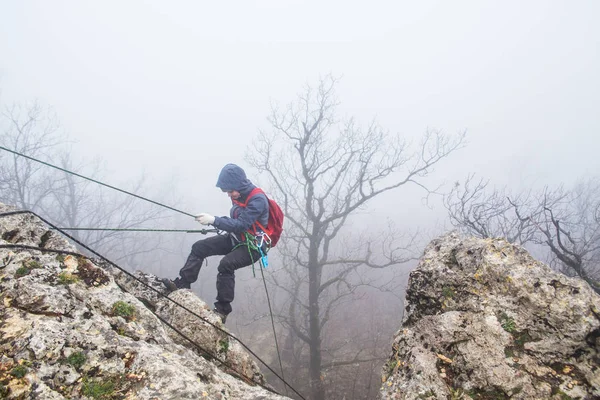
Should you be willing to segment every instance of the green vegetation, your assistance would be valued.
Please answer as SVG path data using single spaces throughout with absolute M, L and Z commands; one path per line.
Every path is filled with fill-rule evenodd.
M 496 388 L 489 390 L 485 391 L 480 389 L 473 389 L 466 392 L 467 395 L 473 399 L 492 400 L 503 400 L 511 398 L 502 391 Z
M 527 331 L 522 332 L 511 332 L 513 339 L 513 345 L 509 346 L 504 349 L 504 353 L 507 358 L 511 358 L 515 356 L 524 351 L 524 347 L 525 343 L 533 341 L 532 337 L 531 337 Z M 518 367 L 518 363 L 512 366 L 514 367 Z M 508 329 L 503 327 L 504 329 L 508 331 Z M 510 329 L 514 329 L 514 325 L 513 327 Z
M 64 285 L 68 285 L 74 283 L 78 281 L 78 278 L 74 275 L 67 272 L 63 272 L 58 275 L 58 280 L 59 284 Z
M 395 367 L 397 363 L 396 362 L 394 359 L 390 359 L 386 362 L 385 367 L 385 369 L 387 373 L 386 375 L 389 377 L 392 374 Z
M 88 375 L 84 376 L 81 389 L 81 394 L 89 398 L 104 400 L 111 400 L 129 398 L 126 393 L 132 388 L 133 381 L 140 382 L 145 375 L 133 375 L 130 379 L 123 374 L 117 374 L 119 375 L 98 376 L 92 377 Z
M 229 340 L 227 339 L 223 339 L 219 341 L 219 352 L 226 353 L 229 349 Z
M 464 392 L 459 388 L 455 389 L 449 388 L 450 394 L 450 399 L 453 400 L 460 400 L 464 399 Z
M 129 321 L 132 320 L 135 314 L 135 307 L 132 305 L 122 301 L 116 301 L 112 307 L 112 311 L 113 315 L 122 317 Z
M 514 335 L 514 340 L 515 344 L 519 350 L 523 350 L 524 346 L 525 343 L 533 341 L 532 340 L 532 338 L 527 331 Z
M 503 329 L 508 332 L 511 333 L 515 332 L 516 328 L 516 324 L 513 318 L 508 316 L 507 315 L 503 313 L 500 318 L 500 322 Z
M 449 286 L 446 286 L 442 288 L 442 293 L 445 298 L 454 298 L 455 294 L 454 290 L 450 287 Z
M 106 399 L 110 398 L 113 393 L 115 389 L 115 384 L 112 380 L 108 380 L 103 382 L 93 381 L 89 381 L 86 379 L 84 379 L 82 390 L 82 394 L 89 397 L 96 399 Z
M 562 391 L 558 388 L 553 387 L 551 393 L 552 396 L 554 396 L 558 395 L 561 400 L 574 400 L 570 396 Z
M 37 261 L 35 260 L 31 260 L 27 262 L 26 267 L 30 269 L 35 269 L 42 268 L 42 265 Z
M 457 249 L 452 249 L 449 256 L 449 263 L 452 265 L 459 265 L 457 258 Z
M 68 357 L 67 358 L 65 362 L 70 365 L 74 367 L 75 369 L 79 369 L 85 362 L 86 358 L 83 352 L 75 352 L 77 353 L 73 353 Z
M 30 272 L 30 271 L 27 267 L 23 266 L 21 266 L 16 270 L 15 275 L 16 278 L 20 278 L 20 277 L 28 275 Z
M 523 389 L 523 386 L 520 386 L 516 387 L 516 388 L 512 390 L 511 396 L 515 396 L 517 394 L 521 393 Z
M 22 365 L 17 365 L 11 370 L 10 374 L 15 377 L 18 378 L 22 378 L 27 374 L 28 370 L 28 369 L 26 366 Z
M 27 275 L 34 269 L 42 268 L 42 266 L 38 261 L 32 260 L 28 260 L 30 261 L 23 262 L 21 266 L 22 267 L 19 267 L 15 273 L 16 278 L 19 278 Z

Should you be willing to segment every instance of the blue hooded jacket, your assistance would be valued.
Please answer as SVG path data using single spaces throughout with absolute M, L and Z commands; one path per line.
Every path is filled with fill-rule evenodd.
M 260 193 L 253 196 L 249 201 L 246 208 L 241 207 L 232 202 L 232 207 L 230 211 L 230 217 L 216 217 L 213 225 L 218 229 L 238 234 L 249 230 L 257 220 L 261 225 L 266 226 L 268 221 L 269 207 L 267 198 L 264 194 Z M 244 203 L 252 190 L 257 187 L 247 178 L 243 169 L 235 164 L 228 164 L 223 167 L 220 173 L 216 184 L 222 191 L 235 190 L 241 194 L 237 201 Z

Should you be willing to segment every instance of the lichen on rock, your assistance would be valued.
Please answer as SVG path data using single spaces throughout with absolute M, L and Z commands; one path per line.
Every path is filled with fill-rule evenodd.
M 115 270 L 87 258 L 29 249 L 0 248 L 0 398 L 16 399 L 33 398 L 39 399 L 116 398 L 141 399 L 281 399 L 285 398 L 252 383 L 265 383 L 264 378 L 248 353 L 222 332 L 183 311 L 158 293 L 146 288 L 126 274 L 112 275 Z M 0 244 L 32 246 L 75 253 L 75 248 L 30 213 L 0 217 Z M 193 341 L 203 341 L 209 352 L 223 355 L 228 363 L 236 367 L 237 375 L 227 372 L 223 362 L 210 360 L 160 320 L 168 318 L 172 326 L 189 334 Z M 212 315 L 204 303 L 188 290 L 172 295 L 193 310 L 217 322 L 218 317 Z M 158 288 L 156 277 L 140 274 Z M 224 337 L 230 343 L 225 356 L 222 351 Z M 0 213 L 12 210 L 0 204 Z M 124 291 L 136 287 L 137 291 Z M 240 379 L 241 373 L 248 378 Z
M 561 275 L 531 257 L 525 249 L 501 239 L 463 238 L 454 232 L 433 241 L 428 245 L 418 266 L 410 275 L 406 298 L 406 311 L 401 329 L 395 334 L 391 355 L 383 370 L 381 399 L 569 399 L 590 399 L 600 397 L 600 313 L 600 297 L 582 280 Z

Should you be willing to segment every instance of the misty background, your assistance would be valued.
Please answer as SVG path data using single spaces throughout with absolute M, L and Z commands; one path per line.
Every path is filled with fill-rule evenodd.
M 467 132 L 465 145 L 440 162 L 424 183 L 445 193 L 470 174 L 489 180 L 491 186 L 517 190 L 574 185 L 578 180 L 597 176 L 600 169 L 600 27 L 596 22 L 600 7 L 596 1 L 460 2 L 425 2 L 271 1 L 211 3 L 150 1 L 106 2 L 40 1 L 4 2 L 0 6 L 0 105 L 3 111 L 15 104 L 26 107 L 35 101 L 58 120 L 58 132 L 68 138 L 67 147 L 81 173 L 100 171 L 105 182 L 166 203 L 190 213 L 228 214 L 230 201 L 215 185 L 220 168 L 229 162 L 243 166 L 252 182 L 270 189 L 268 177 L 251 168 L 246 158 L 259 132 L 272 130 L 267 118 L 273 107 L 294 101 L 307 85 L 316 86 L 325 75 L 337 78 L 336 97 L 340 103 L 336 114 L 342 119 L 352 117 L 363 127 L 375 120 L 386 131 L 416 143 L 429 128 L 451 135 Z M 427 240 L 451 228 L 441 196 L 428 194 L 415 185 L 376 198 L 353 217 L 345 233 L 374 232 L 391 222 L 408 232 L 422 232 L 421 243 L 413 250 L 418 254 Z M 260 277 L 253 278 L 250 267 L 240 271 L 230 328 L 243 339 L 254 339 L 260 348 L 271 340 L 269 325 L 253 324 L 264 317 L 264 299 L 256 296 L 264 291 Z M 170 236 L 142 257 L 124 266 L 174 278 L 197 235 Z M 389 318 L 378 345 L 384 353 L 401 321 L 403 285 L 414 262 L 397 268 L 402 278 L 394 297 L 370 297 L 368 303 Z M 194 289 L 209 304 L 214 297 L 215 260 L 210 260 Z M 165 213 L 153 228 L 201 229 L 192 218 Z M 380 382 L 375 382 L 363 392 L 372 394 Z M 271 264 L 276 271 L 278 256 L 274 252 Z M 380 365 L 372 364 L 375 376 Z

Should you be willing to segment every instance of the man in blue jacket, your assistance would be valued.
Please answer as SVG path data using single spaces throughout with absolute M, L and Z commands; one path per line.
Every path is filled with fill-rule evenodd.
M 219 264 L 216 286 L 217 294 L 214 311 L 218 312 L 224 324 L 228 314 L 232 311 L 231 303 L 234 299 L 235 277 L 235 270 L 247 266 L 260 259 L 261 255 L 258 251 L 245 244 L 246 235 L 258 222 L 263 226 L 267 226 L 269 211 L 269 205 L 267 197 L 261 193 L 254 195 L 247 201 L 249 193 L 256 187 L 247 177 L 243 169 L 234 164 L 227 164 L 221 171 L 216 185 L 232 199 L 232 206 L 229 217 L 216 217 L 206 213 L 199 214 L 195 219 L 203 225 L 211 225 L 220 230 L 227 232 L 227 235 L 220 235 L 197 241 L 193 246 L 185 264 L 179 273 L 179 277 L 174 280 L 163 279 L 164 283 L 170 291 L 184 288 L 190 289 L 192 284 L 197 280 L 202 263 L 206 257 L 216 255 L 224 255 Z M 236 203 L 244 204 L 247 200 L 246 208 Z

